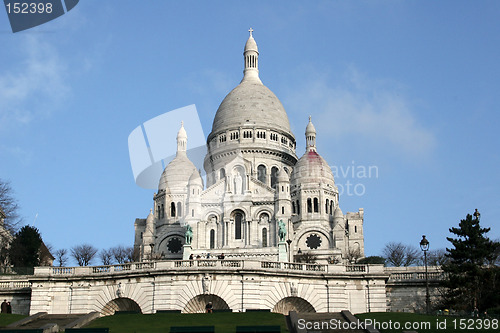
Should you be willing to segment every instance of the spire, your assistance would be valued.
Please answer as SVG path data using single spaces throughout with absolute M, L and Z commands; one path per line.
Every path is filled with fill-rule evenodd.
M 181 154 L 181 153 L 185 154 L 186 153 L 187 141 L 187 134 L 185 130 L 183 125 L 183 121 L 181 121 L 181 127 L 177 135 L 177 155 Z
M 316 151 L 316 142 L 315 144 L 316 136 L 316 130 L 311 120 L 311 116 L 309 116 L 309 122 L 306 128 L 305 134 L 306 138 L 306 150 L 309 151 Z
M 253 31 L 255 31 L 251 28 L 247 31 L 249 31 L 250 35 L 245 45 L 244 54 L 244 76 L 242 81 L 249 80 L 253 80 L 261 83 L 258 74 L 258 56 L 259 54 L 257 45 L 253 37 Z

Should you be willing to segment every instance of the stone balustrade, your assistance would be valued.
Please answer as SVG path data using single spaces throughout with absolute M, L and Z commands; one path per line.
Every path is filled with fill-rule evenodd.
M 18 289 L 31 288 L 31 282 L 30 282 L 27 280 L 21 281 L 23 280 L 16 280 L 12 281 L 0 281 L 0 289 L 3 290 L 13 290 Z
M 171 260 L 150 262 L 130 263 L 114 265 L 98 266 L 70 267 L 35 267 L 35 276 L 58 276 L 111 274 L 138 271 L 171 270 L 214 269 L 223 270 L 258 270 L 283 271 L 304 272 L 322 274 L 370 274 L 374 273 L 383 274 L 385 273 L 383 265 L 332 265 L 266 261 L 221 259 L 197 259 L 195 260 Z
M 386 273 L 389 273 L 389 280 L 392 281 L 425 280 L 425 268 L 420 266 L 412 266 L 408 267 L 386 267 L 385 269 Z M 428 269 L 428 279 L 435 281 L 442 280 L 445 278 L 445 274 L 439 267 L 431 266 Z

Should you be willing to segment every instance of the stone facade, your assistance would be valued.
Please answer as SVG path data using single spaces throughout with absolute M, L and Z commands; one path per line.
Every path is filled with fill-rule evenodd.
M 298 160 L 296 153 L 296 143 L 286 112 L 278 98 L 259 79 L 258 63 L 259 51 L 251 33 L 244 50 L 244 75 L 241 83 L 225 97 L 215 115 L 211 132 L 207 139 L 207 154 L 204 160 L 204 167 L 206 174 L 206 187 L 199 171 L 187 156 L 188 134 L 182 123 L 177 136 L 177 155 L 166 167 L 159 181 L 158 192 L 153 195 L 154 206 L 147 218 L 135 220 L 135 248 L 142 261 L 157 259 L 180 259 L 191 254 L 195 257 L 207 258 L 224 254 L 226 258 L 246 258 L 274 261 L 293 260 L 298 254 L 307 252 L 323 263 L 332 262 L 344 262 L 351 257 L 364 257 L 363 208 L 355 213 L 342 214 L 339 204 L 339 194 L 330 166 L 318 153 L 316 147 L 316 130 L 310 118 L 306 128 L 306 153 Z M 284 223 L 287 235 L 283 237 L 282 247 L 286 252 L 279 256 L 279 245 L 278 226 L 280 220 Z M 186 232 L 189 227 L 192 232 L 192 242 L 186 245 Z

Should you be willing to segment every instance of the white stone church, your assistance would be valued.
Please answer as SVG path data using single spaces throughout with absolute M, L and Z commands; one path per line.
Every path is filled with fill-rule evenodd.
M 196 166 L 187 158 L 188 130 L 181 123 L 177 138 L 177 155 L 164 169 L 159 181 L 158 190 L 153 196 L 154 206 L 146 219 L 135 219 L 135 248 L 142 261 L 157 259 L 188 259 L 192 253 L 194 258 L 214 258 L 222 255 L 226 258 L 277 261 L 293 261 L 303 254 L 313 255 L 317 261 L 325 263 L 345 262 L 349 257 L 364 257 L 363 208 L 355 213 L 343 214 L 339 205 L 339 193 L 330 167 L 316 149 L 316 131 L 310 117 L 305 131 L 306 141 L 305 154 L 299 159 L 296 154 L 296 140 L 291 130 L 287 114 L 280 100 L 264 85 L 259 77 L 257 45 L 251 32 L 244 49 L 244 75 L 242 81 L 224 98 L 215 115 L 211 132 L 207 139 L 207 153 L 204 160 L 204 167 L 206 174 L 206 186 Z M 280 239 L 278 232 L 280 220 L 285 225 L 286 235 Z M 192 229 L 192 238 L 186 242 L 187 229 Z

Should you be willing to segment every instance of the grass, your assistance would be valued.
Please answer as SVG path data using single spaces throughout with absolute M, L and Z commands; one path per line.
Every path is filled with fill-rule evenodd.
M 469 317 L 441 316 L 429 315 L 410 313 L 394 313 L 383 312 L 379 313 L 366 313 L 355 315 L 362 320 L 369 319 L 375 320 L 383 326 L 376 327 L 382 333 L 399 333 L 408 330 L 418 331 L 420 333 L 446 333 L 463 332 L 486 333 L 499 332 L 499 323 L 498 319 L 489 319 L 490 329 L 480 329 L 480 325 L 486 325 L 487 321 L 482 318 L 473 319 Z M 494 320 L 496 320 L 496 328 L 490 327 Z M 405 325 L 412 325 L 406 329 Z M 396 329 L 398 324 L 399 323 L 400 329 Z M 392 329 L 391 329 L 390 323 L 392 323 Z M 427 327 L 422 325 L 428 325 Z
M 85 328 L 100 327 L 106 327 L 110 328 L 110 333 L 140 333 L 144 332 L 151 333 L 168 333 L 171 326 L 215 326 L 215 333 L 234 333 L 237 326 L 270 325 L 280 325 L 282 333 L 288 332 L 284 316 L 280 314 L 265 312 L 229 313 L 220 312 L 222 313 L 200 314 L 189 314 L 169 313 L 151 314 L 147 315 L 139 314 L 122 314 L 111 316 L 102 317 L 88 324 Z
M 5 327 L 10 324 L 17 321 L 27 317 L 26 315 L 16 314 L 7 314 L 4 313 L 0 314 L 0 327 Z

